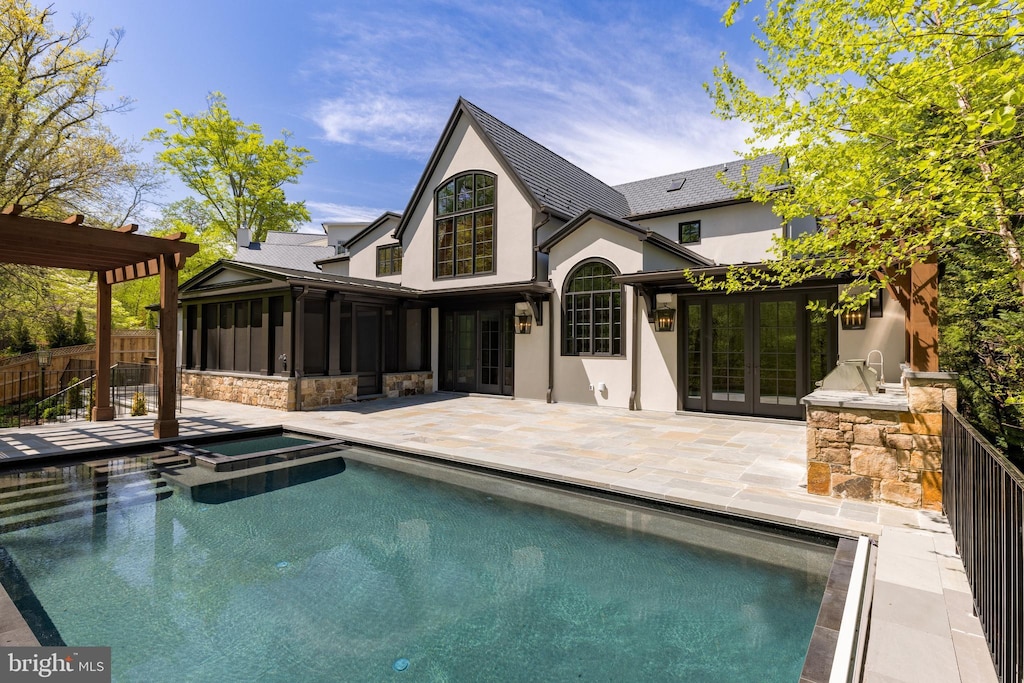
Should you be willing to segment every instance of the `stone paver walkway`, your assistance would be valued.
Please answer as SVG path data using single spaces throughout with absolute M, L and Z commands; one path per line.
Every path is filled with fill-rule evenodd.
M 866 681 L 980 682 L 996 680 L 977 618 L 972 616 L 970 590 L 946 520 L 941 514 L 809 495 L 805 489 L 805 428 L 803 424 L 648 412 L 482 397 L 437 394 L 429 396 L 375 401 L 303 413 L 289 413 L 222 402 L 186 398 L 180 418 L 183 435 L 206 434 L 243 426 L 280 424 L 460 461 L 806 528 L 847 535 L 867 534 L 880 540 L 866 669 Z M 98 424 L 45 426 L 25 431 L 0 430 L 0 464 L 43 454 L 151 439 L 152 418 L 133 418 Z

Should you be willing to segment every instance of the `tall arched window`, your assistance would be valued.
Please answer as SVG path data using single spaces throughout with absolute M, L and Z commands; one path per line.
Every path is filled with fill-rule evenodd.
M 446 278 L 494 272 L 495 184 L 495 175 L 481 172 L 470 172 L 455 177 L 441 186 L 435 193 L 435 278 Z
M 563 297 L 564 304 L 563 355 L 618 355 L 622 354 L 621 339 L 621 310 L 622 288 L 611 280 L 618 273 L 607 263 L 600 261 L 590 261 L 582 264 L 575 269 L 566 282 Z

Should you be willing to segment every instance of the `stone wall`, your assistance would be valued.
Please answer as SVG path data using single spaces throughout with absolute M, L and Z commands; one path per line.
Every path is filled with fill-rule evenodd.
M 183 395 L 209 399 L 235 402 L 241 404 L 285 410 L 294 410 L 294 382 L 293 378 L 270 376 L 242 376 L 219 373 L 183 370 L 181 374 L 181 391 Z
M 941 510 L 942 475 L 941 466 L 941 408 L 943 401 L 956 404 L 956 376 L 949 373 L 923 373 L 905 372 L 902 389 L 872 398 L 847 392 L 814 392 L 803 400 L 808 406 L 807 438 L 808 492 L 814 494 Z
M 302 402 L 300 407 L 304 410 L 310 410 L 332 405 L 337 405 L 354 401 L 357 395 L 358 379 L 357 375 L 344 375 L 340 376 L 328 376 L 306 377 L 301 379 Z
M 357 399 L 358 376 L 354 375 L 303 377 L 299 380 L 291 377 L 240 375 L 233 375 L 219 372 L 183 370 L 181 391 L 183 395 L 291 411 L 296 410 L 295 381 L 301 382 L 301 410 L 309 410 L 351 402 Z M 428 371 L 383 374 L 384 393 L 388 397 L 398 397 L 430 393 L 432 389 L 432 373 Z
M 384 388 L 384 394 L 390 398 L 404 396 L 427 394 L 432 392 L 432 372 L 428 371 L 385 374 L 383 378 Z

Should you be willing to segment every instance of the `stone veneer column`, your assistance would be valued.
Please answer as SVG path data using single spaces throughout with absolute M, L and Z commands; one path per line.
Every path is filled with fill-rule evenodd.
M 873 396 L 858 393 L 817 390 L 803 400 L 808 407 L 807 435 L 808 493 L 940 510 L 942 485 L 941 458 L 941 409 L 943 401 L 956 405 L 956 374 L 950 373 L 905 371 L 903 378 L 904 391 Z

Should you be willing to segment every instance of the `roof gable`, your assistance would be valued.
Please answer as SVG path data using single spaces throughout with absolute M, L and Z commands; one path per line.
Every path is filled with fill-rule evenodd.
M 373 233 L 379 228 L 391 220 L 401 220 L 402 215 L 393 212 L 387 211 L 350 239 L 342 244 L 343 248 L 350 249 L 355 245 Z
M 538 211 L 549 211 L 568 219 L 578 215 L 587 209 L 594 208 L 613 214 L 624 215 L 628 212 L 628 204 L 622 194 L 540 144 L 517 131 L 466 100 L 460 97 L 412 195 L 396 231 L 396 236 L 400 241 L 415 208 L 427 192 L 427 182 L 434 172 L 461 118 L 465 117 L 505 169 L 518 187 Z

